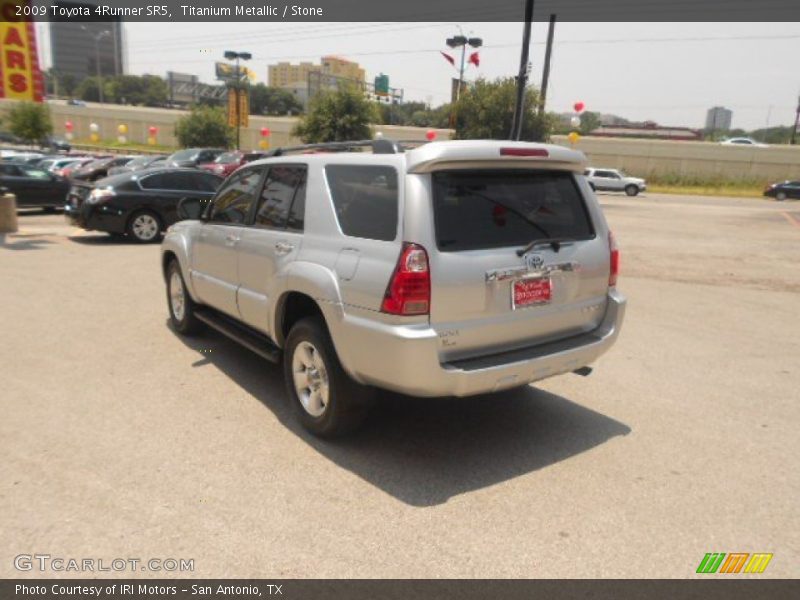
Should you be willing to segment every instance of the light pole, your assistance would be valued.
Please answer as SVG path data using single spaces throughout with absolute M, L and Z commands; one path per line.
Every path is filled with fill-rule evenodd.
M 109 30 L 104 30 L 92 36 L 94 40 L 95 47 L 96 73 L 98 82 L 99 102 L 104 104 L 104 98 L 102 76 L 100 65 L 100 60 L 99 43 L 102 38 L 112 35 Z M 89 31 L 87 27 L 81 24 L 81 28 L 88 33 Z
M 229 60 L 235 60 L 235 81 L 234 85 L 236 110 L 236 149 L 239 150 L 240 146 L 240 97 L 239 97 L 242 78 L 239 69 L 239 60 L 249 60 L 252 58 L 252 54 L 248 52 L 225 51 L 224 57 Z
M 482 38 L 473 37 L 467 38 L 462 31 L 460 35 L 447 38 L 446 43 L 449 47 L 454 49 L 460 47 L 461 47 L 461 55 L 459 73 L 459 82 L 456 94 L 456 101 L 460 98 L 460 94 L 463 84 L 463 80 L 465 64 L 465 56 L 466 46 L 468 45 L 474 48 L 478 48 L 482 46 Z

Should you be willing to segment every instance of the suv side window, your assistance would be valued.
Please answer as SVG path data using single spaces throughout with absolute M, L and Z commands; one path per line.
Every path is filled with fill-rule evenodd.
M 272 165 L 269 170 L 259 201 L 259 206 L 255 219 L 255 225 L 265 227 L 281 229 L 286 228 L 290 218 L 290 211 L 297 200 L 298 192 L 302 191 L 302 202 L 304 206 L 306 170 L 305 165 Z M 300 220 L 300 230 L 302 230 L 302 214 Z M 292 229 L 297 229 L 296 224 Z
M 263 168 L 251 168 L 239 171 L 232 175 L 220 189 L 214 200 L 213 204 L 210 210 L 208 222 L 215 223 L 244 224 L 247 220 L 252 206 L 256 200 L 256 196 L 263 172 Z
M 396 169 L 390 166 L 366 165 L 329 165 L 324 169 L 332 198 L 338 223 L 343 233 L 347 236 L 384 241 L 392 241 L 397 237 L 398 219 L 398 177 Z

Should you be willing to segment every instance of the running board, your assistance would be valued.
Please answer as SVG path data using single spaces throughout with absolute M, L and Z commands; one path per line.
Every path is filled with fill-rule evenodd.
M 269 361 L 276 363 L 280 362 L 281 350 L 270 340 L 264 335 L 239 322 L 232 318 L 211 309 L 205 308 L 194 311 L 196 318 L 229 338 Z

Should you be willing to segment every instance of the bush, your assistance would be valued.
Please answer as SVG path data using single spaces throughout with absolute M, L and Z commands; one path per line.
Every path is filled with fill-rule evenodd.
M 336 91 L 319 93 L 310 103 L 307 114 L 294 129 L 293 133 L 307 143 L 318 143 L 370 139 L 373 135 L 369 124 L 376 121 L 378 117 L 375 105 L 365 97 L 361 91 L 353 87 L 345 87 Z
M 182 147 L 221 147 L 228 148 L 233 145 L 234 131 L 228 124 L 225 109 L 203 106 L 193 107 L 189 114 L 182 117 L 175 123 L 175 135 Z
M 10 132 L 24 141 L 30 143 L 38 143 L 52 133 L 53 129 L 48 105 L 42 103 L 20 102 L 11 108 L 8 114 L 8 123 Z

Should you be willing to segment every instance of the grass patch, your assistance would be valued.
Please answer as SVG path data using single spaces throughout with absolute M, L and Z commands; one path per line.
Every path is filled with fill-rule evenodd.
M 652 185 L 648 183 L 648 187 L 647 192 L 654 193 L 707 196 L 748 197 L 762 197 L 764 186 L 697 186 L 656 184 Z
M 173 146 L 141 144 L 128 142 L 123 144 L 116 141 L 101 141 L 94 143 L 88 140 L 78 140 L 73 143 L 75 149 L 94 151 L 103 151 L 107 150 L 119 153 L 131 152 L 134 153 L 138 152 L 150 154 L 155 153 L 170 154 L 178 149 Z
M 688 195 L 741 197 L 762 197 L 764 189 L 769 182 L 761 178 L 748 178 L 730 179 L 717 176 L 683 175 L 677 174 L 651 174 L 646 179 L 648 186 L 648 191 L 655 193 L 666 193 Z

